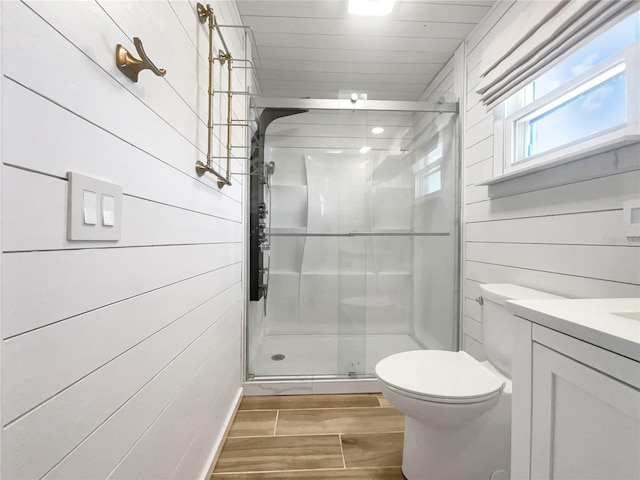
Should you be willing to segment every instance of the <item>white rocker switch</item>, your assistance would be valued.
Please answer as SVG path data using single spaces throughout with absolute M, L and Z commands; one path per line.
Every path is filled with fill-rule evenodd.
M 96 225 L 97 221 L 97 196 L 96 192 L 88 191 L 83 189 L 83 224 L 89 226 Z
M 109 227 L 113 227 L 115 223 L 115 197 L 108 195 L 102 195 L 102 220 L 103 226 Z

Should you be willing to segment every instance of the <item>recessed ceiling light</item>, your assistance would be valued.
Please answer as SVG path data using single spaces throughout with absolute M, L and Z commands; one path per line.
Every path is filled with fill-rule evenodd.
M 371 150 L 371 147 L 367 146 L 363 146 L 359 151 L 359 153 L 365 154 Z
M 392 11 L 395 1 L 396 0 L 349 0 L 348 8 L 348 12 L 356 15 L 379 16 L 387 15 Z
M 371 131 L 372 133 L 377 135 L 382 133 L 384 132 L 384 128 L 382 127 L 373 127 Z

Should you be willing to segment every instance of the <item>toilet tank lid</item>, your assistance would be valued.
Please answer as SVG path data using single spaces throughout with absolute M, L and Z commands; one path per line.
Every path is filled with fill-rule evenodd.
M 495 303 L 502 305 L 504 305 L 506 301 L 511 300 L 547 299 L 560 299 L 565 298 L 560 296 L 512 284 L 484 284 L 479 286 L 482 297 Z

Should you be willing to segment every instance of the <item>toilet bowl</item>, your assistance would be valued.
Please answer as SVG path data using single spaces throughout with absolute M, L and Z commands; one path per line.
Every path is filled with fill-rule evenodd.
M 408 480 L 487 479 L 509 479 L 510 461 L 511 388 L 510 374 L 513 336 L 512 317 L 504 308 L 506 300 L 561 297 L 509 284 L 481 285 L 482 300 L 483 350 L 489 361 L 480 362 L 463 351 L 456 352 L 433 350 L 408 351 L 392 355 L 380 361 L 375 369 L 382 392 L 391 404 L 405 415 L 405 427 L 402 472 Z
M 442 479 L 489 479 L 494 472 L 509 469 L 511 381 L 498 372 L 494 372 L 464 352 L 423 350 L 399 353 L 386 358 L 377 364 L 376 369 L 382 392 L 390 403 L 405 415 L 405 434 L 402 471 L 408 480 Z

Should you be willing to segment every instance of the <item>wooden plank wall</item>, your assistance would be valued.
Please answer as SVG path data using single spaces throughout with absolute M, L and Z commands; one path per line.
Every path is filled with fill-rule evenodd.
M 479 103 L 475 88 L 479 81 L 479 68 L 483 50 L 494 35 L 507 25 L 520 6 L 520 2 L 507 1 L 498 3 L 466 41 L 466 59 L 467 85 L 463 150 L 464 218 L 464 271 L 463 348 L 482 360 L 481 309 L 474 299 L 480 295 L 479 285 L 485 283 L 513 283 L 573 298 L 640 297 L 640 244 L 629 241 L 623 233 L 622 208 L 623 200 L 640 197 L 640 145 L 630 146 L 584 159 L 489 187 L 473 185 L 493 176 L 493 116 Z
M 205 158 L 207 142 L 208 31 L 197 19 L 195 1 L 72 2 L 2 2 L 2 410 L 2 478 L 203 478 L 240 393 L 242 384 L 243 247 L 244 197 L 243 176 L 234 174 L 232 187 L 218 189 L 212 176 L 197 177 L 194 163 Z M 71 170 L 123 186 L 122 239 L 117 242 L 73 242 L 66 240 L 68 174 Z M 136 56 L 132 37 L 140 37 L 151 60 L 168 73 L 162 79 L 145 70 L 135 84 L 115 69 L 115 45 L 121 43 Z M 234 1 L 211 2 L 222 24 L 240 24 Z M 224 34 L 234 58 L 246 57 L 243 30 L 229 29 Z M 214 134 L 214 155 L 223 155 L 226 131 L 219 127 Z M 217 96 L 215 123 L 226 121 L 226 98 Z M 233 77 L 233 90 L 246 90 L 246 71 L 237 69 Z M 245 118 L 245 97 L 237 96 L 233 103 L 234 118 Z M 233 131 L 233 145 L 246 145 L 246 134 L 239 129 Z M 235 159 L 232 172 L 242 173 L 246 163 Z M 216 90 L 227 80 L 219 70 L 216 75 Z

